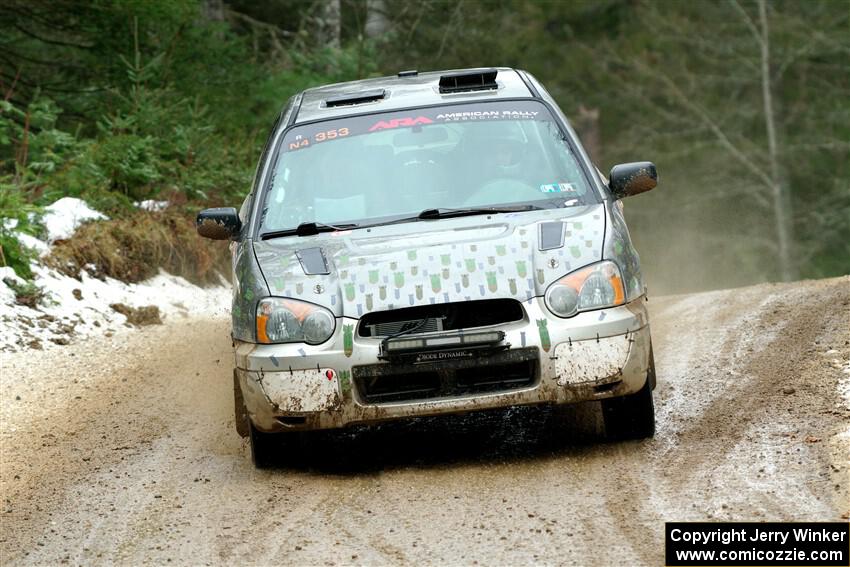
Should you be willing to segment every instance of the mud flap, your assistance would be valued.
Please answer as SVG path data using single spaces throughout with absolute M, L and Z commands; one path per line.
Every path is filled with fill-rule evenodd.
M 654 353 L 650 342 L 650 346 L 649 363 L 647 373 L 647 379 L 650 383 L 650 387 L 653 391 L 656 387 L 656 376 L 654 360 Z
M 605 399 L 601 401 L 606 435 L 611 440 L 621 440 L 650 438 L 654 436 L 655 426 L 654 407 L 651 384 L 648 375 L 644 385 L 637 393 L 614 398 Z
M 236 369 L 233 369 L 234 401 L 234 412 L 236 432 L 243 438 L 249 437 L 250 429 L 249 419 Z

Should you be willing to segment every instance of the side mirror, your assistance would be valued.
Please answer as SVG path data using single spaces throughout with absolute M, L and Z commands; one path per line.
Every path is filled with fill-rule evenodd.
M 196 228 L 199 235 L 208 238 L 215 240 L 220 240 L 235 239 L 239 234 L 241 227 L 241 223 L 236 209 L 232 207 L 224 207 L 220 208 L 211 208 L 203 210 L 197 215 L 196 222 Z
M 639 194 L 653 189 L 658 184 L 658 177 L 655 165 L 651 162 L 635 162 L 616 165 L 611 169 L 609 176 L 609 187 L 616 199 Z

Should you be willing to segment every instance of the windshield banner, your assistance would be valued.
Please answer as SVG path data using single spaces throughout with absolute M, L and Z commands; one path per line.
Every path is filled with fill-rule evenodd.
M 282 151 L 289 152 L 300 150 L 319 144 L 349 137 L 391 130 L 411 130 L 415 133 L 430 125 L 480 121 L 522 121 L 533 120 L 553 122 L 552 117 L 544 106 L 534 101 L 505 101 L 501 102 L 478 103 L 404 110 L 393 112 L 367 115 L 324 121 L 297 127 L 289 132 L 285 137 Z

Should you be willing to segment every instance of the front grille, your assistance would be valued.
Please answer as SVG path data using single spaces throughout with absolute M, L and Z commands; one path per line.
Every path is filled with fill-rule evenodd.
M 362 337 L 383 337 L 395 334 L 406 328 L 410 328 L 427 318 L 426 324 L 420 329 L 410 334 L 429 332 L 437 330 L 450 330 L 469 329 L 518 321 L 523 319 L 524 311 L 521 304 L 513 299 L 500 299 L 478 300 L 419 306 L 369 313 L 362 317 L 358 329 L 358 335 Z
M 538 373 L 538 353 L 536 347 L 503 351 L 488 356 L 431 363 L 409 364 L 386 364 L 355 366 L 352 370 L 352 376 L 357 395 L 364 403 L 374 404 L 421 401 L 462 395 L 507 392 L 532 386 L 536 381 Z
M 379 322 L 374 324 L 368 325 L 369 336 L 377 337 L 381 337 L 397 335 L 403 331 L 416 328 L 416 333 L 423 333 L 439 331 L 443 331 L 442 318 L 428 318 L 423 325 L 421 318 L 418 320 L 406 320 Z

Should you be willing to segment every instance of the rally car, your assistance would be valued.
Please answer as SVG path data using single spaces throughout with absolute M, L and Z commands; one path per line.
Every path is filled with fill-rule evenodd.
M 654 435 L 653 391 L 655 377 L 644 281 L 623 215 L 620 199 L 653 189 L 657 183 L 656 167 L 649 161 L 615 165 L 606 180 L 591 162 L 555 101 L 532 75 L 522 70 L 496 68 L 419 73 L 415 71 L 309 89 L 292 97 L 280 113 L 259 161 L 252 189 L 240 208 L 207 209 L 198 214 L 197 229 L 203 237 L 231 240 L 233 276 L 232 335 L 235 346 L 234 394 L 237 431 L 249 438 L 255 466 L 267 466 L 280 449 L 276 439 L 295 432 L 520 405 L 601 401 L 607 434 L 615 438 L 640 438 Z

